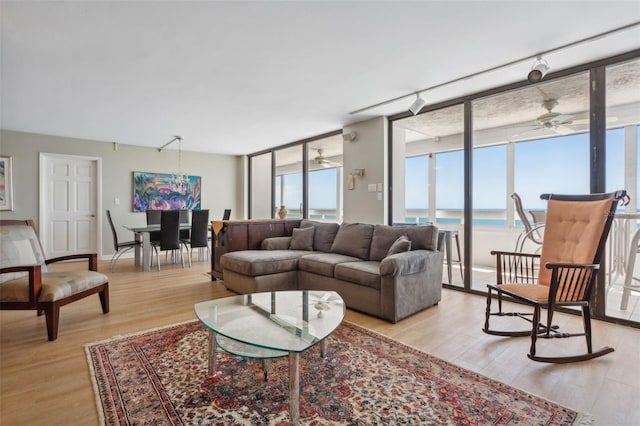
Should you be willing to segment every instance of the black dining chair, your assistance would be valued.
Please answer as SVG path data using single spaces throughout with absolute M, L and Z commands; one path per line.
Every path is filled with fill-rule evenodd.
M 110 212 L 110 210 L 106 210 L 106 213 L 109 225 L 112 232 L 115 253 L 112 257 L 109 268 L 110 271 L 113 272 L 115 264 L 121 255 L 137 246 L 141 245 L 141 241 L 135 241 L 119 242 L 116 229 L 113 222 Z
M 181 225 L 185 224 L 189 224 L 189 210 L 185 209 L 179 209 L 180 215 L 179 214 L 180 219 L 180 223 Z M 181 229 L 180 232 L 180 239 L 183 241 L 188 243 L 188 242 L 190 238 L 190 230 L 188 229 Z
M 146 212 L 146 219 L 147 225 L 160 225 L 161 221 L 161 210 L 152 210 L 148 209 Z M 160 238 L 160 231 L 152 231 L 148 234 L 150 234 L 150 241 L 159 242 Z
M 161 211 L 160 236 L 159 242 L 151 242 L 156 253 L 158 271 L 160 271 L 160 266 L 159 251 L 172 251 L 172 258 L 179 253 L 183 269 L 184 267 L 184 259 L 182 249 L 182 247 L 187 248 L 185 243 L 180 240 L 180 213 L 176 210 Z
M 194 247 L 200 249 L 206 248 L 207 252 L 207 259 L 210 254 L 209 241 L 209 210 L 192 210 L 191 231 L 189 242 L 190 249 L 189 256 L 189 263 L 191 260 Z

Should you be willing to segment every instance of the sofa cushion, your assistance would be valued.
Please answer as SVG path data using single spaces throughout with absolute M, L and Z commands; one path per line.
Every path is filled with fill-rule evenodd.
M 311 254 L 306 254 L 300 258 L 298 265 L 299 270 L 317 274 L 328 277 L 333 277 L 334 273 L 335 265 L 347 262 L 359 262 L 359 259 L 349 256 L 333 253 L 309 253 Z
M 302 251 L 282 250 L 245 250 L 226 253 L 220 257 L 220 263 L 222 268 L 246 275 L 255 276 L 272 274 L 290 271 L 295 271 L 298 267 L 298 259 L 307 252 Z
M 343 223 L 340 227 L 331 248 L 331 253 L 337 253 L 355 257 L 365 260 L 369 260 L 369 253 L 374 226 L 369 224 L 355 223 Z
M 380 272 L 380 262 L 376 261 L 363 261 L 359 262 L 351 262 L 341 263 L 335 266 L 335 278 L 355 283 L 378 290 L 380 289 L 381 279 Z
M 400 236 L 407 236 L 407 227 L 395 227 L 384 225 L 375 225 L 372 237 L 369 259 L 372 260 L 379 261 L 386 257 L 391 246 Z
M 330 252 L 336 234 L 340 225 L 336 223 L 327 223 L 314 221 L 303 219 L 300 224 L 300 228 L 314 227 L 314 236 L 313 251 Z
M 392 244 L 386 256 L 390 256 L 395 254 L 400 253 L 406 252 L 411 250 L 411 241 L 404 235 L 402 235 Z
M 288 236 L 282 237 L 272 237 L 266 238 L 262 241 L 261 246 L 261 250 L 285 250 L 289 249 L 290 243 L 292 237 Z
M 293 229 L 292 236 L 290 244 L 289 249 L 294 250 L 302 250 L 311 251 L 313 250 L 314 234 L 315 228 L 311 227 L 307 228 L 297 228 Z

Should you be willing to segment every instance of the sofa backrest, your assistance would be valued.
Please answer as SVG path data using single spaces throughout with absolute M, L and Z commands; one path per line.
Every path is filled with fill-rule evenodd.
M 359 258 L 365 260 L 369 260 L 371 241 L 375 225 L 358 223 L 342 223 L 339 228 L 331 248 L 331 252 Z
M 313 248 L 315 251 L 326 252 L 331 252 L 331 248 L 335 237 L 338 231 L 340 225 L 336 223 L 331 223 L 319 222 L 306 219 L 303 219 L 300 224 L 300 228 L 315 227 Z
M 386 257 L 390 247 L 396 240 L 399 236 L 406 235 L 411 242 L 411 250 L 419 250 L 423 249 L 430 250 L 436 250 L 438 241 L 438 229 L 433 225 L 424 225 L 400 227 L 395 227 L 384 225 L 375 225 L 371 242 L 371 246 L 369 255 L 369 259 L 375 261 L 380 261 Z
M 380 261 L 386 257 L 389 249 L 396 239 L 402 235 L 406 235 L 411 242 L 411 250 L 437 250 L 438 244 L 438 228 L 433 225 L 423 225 L 400 227 L 381 225 L 374 225 L 358 223 L 345 223 L 341 224 L 321 222 L 304 219 L 300 222 L 300 228 L 315 227 L 313 250 L 323 252 L 333 252 L 348 255 L 366 260 Z

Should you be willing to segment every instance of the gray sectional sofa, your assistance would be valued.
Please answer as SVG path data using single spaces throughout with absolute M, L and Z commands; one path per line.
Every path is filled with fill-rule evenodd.
M 438 303 L 441 299 L 443 264 L 443 255 L 437 229 L 434 225 L 401 227 L 355 223 L 324 223 L 308 220 L 302 220 L 299 228 L 293 229 L 292 236 L 266 238 L 262 241 L 261 250 L 245 250 L 226 253 L 220 257 L 224 284 L 227 288 L 241 294 L 282 290 L 332 290 L 338 292 L 350 308 L 394 322 Z

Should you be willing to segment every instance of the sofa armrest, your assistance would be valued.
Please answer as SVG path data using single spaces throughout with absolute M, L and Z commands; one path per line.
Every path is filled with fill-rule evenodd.
M 381 282 L 381 316 L 395 323 L 401 319 L 428 307 L 437 304 L 441 300 L 443 265 L 443 252 L 428 250 L 415 250 L 386 257 L 380 264 Z
M 397 276 L 410 275 L 426 271 L 433 263 L 442 258 L 442 253 L 437 251 L 425 250 L 415 250 L 401 253 L 385 257 L 381 262 L 380 267 L 380 272 L 381 276 Z
M 290 236 L 286 236 L 282 237 L 274 237 L 266 238 L 262 241 L 261 245 L 261 249 L 266 250 L 285 250 L 289 249 L 290 244 L 292 237 Z

